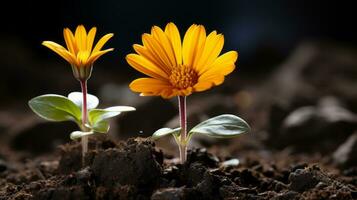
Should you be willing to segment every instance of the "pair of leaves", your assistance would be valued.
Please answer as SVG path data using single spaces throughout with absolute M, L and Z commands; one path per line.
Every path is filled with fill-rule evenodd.
M 170 129 L 172 128 L 163 128 L 158 130 L 152 135 L 152 139 L 156 140 L 157 139 L 167 135 L 173 135 L 177 141 L 183 142 L 187 143 L 194 134 L 199 134 L 217 138 L 228 138 L 235 137 L 243 133 L 246 133 L 250 131 L 250 127 L 247 122 L 240 118 L 234 115 L 228 114 L 224 114 L 209 119 L 200 123 L 193 128 L 188 132 L 187 139 L 186 141 L 180 141 L 179 136 L 182 128 Z
M 36 97 L 30 100 L 29 103 L 30 108 L 38 115 L 43 118 L 47 120 L 54 121 L 74 121 L 82 128 L 81 120 L 82 110 L 81 112 L 82 102 L 82 93 L 78 92 L 73 92 L 68 95 L 68 98 L 64 96 L 52 94 L 49 94 Z M 88 116 L 89 124 L 84 125 L 90 130 L 88 131 L 76 131 L 71 134 L 71 139 L 76 139 L 88 135 L 96 133 L 94 132 L 103 133 L 107 133 L 110 127 L 109 124 L 108 119 L 114 117 L 118 115 L 122 112 L 134 111 L 135 108 L 127 106 L 119 106 L 111 107 L 104 109 L 96 109 L 99 103 L 99 99 L 96 96 L 88 94 L 87 99 Z

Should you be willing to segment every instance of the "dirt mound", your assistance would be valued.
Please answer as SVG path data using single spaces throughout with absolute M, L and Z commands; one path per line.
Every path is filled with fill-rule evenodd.
M 177 199 L 353 199 L 357 198 L 356 183 L 356 174 L 349 174 L 349 179 L 342 175 L 333 176 L 326 173 L 316 165 L 301 164 L 288 168 L 252 159 L 248 162 L 244 162 L 239 165 L 222 165 L 224 158 L 220 160 L 203 149 L 197 149 L 189 152 L 187 164 L 174 164 L 173 160 L 164 159 L 163 153 L 155 149 L 154 143 L 145 139 L 137 138 L 119 143 L 104 139 L 89 142 L 92 149 L 86 157 L 86 166 L 81 167 L 80 148 L 76 142 L 61 147 L 61 156 L 51 161 L 34 161 L 24 169 L 7 169 L 1 173 L 0 190 L 0 199 L 36 199 L 40 200 L 69 199 L 152 199 L 156 200 Z

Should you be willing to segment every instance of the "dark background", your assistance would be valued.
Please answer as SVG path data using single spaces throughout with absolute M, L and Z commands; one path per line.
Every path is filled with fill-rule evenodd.
M 73 30 L 79 24 L 84 24 L 88 29 L 93 26 L 98 27 L 97 38 L 109 32 L 115 33 L 114 38 L 107 43 L 106 47 L 114 47 L 115 51 L 104 56 L 96 63 L 95 70 L 117 75 L 115 79 L 127 82 L 140 75 L 128 66 L 125 61 L 125 55 L 132 52 L 132 44 L 141 42 L 141 34 L 150 31 L 150 27 L 154 25 L 164 27 L 166 23 L 172 21 L 178 26 L 182 35 L 192 23 L 204 24 L 208 32 L 217 30 L 225 35 L 225 50 L 238 50 L 240 54 L 238 67 L 240 71 L 239 77 L 246 73 L 251 78 L 270 71 L 284 60 L 299 43 L 308 40 L 319 40 L 339 43 L 345 46 L 355 48 L 356 44 L 356 20 L 354 6 L 350 5 L 343 1 L 331 3 L 322 0 L 314 1 L 288 1 L 284 0 L 268 1 L 263 0 L 251 1 L 246 0 L 204 1 L 119 1 L 113 0 L 97 1 L 87 0 L 75 1 L 63 0 L 61 1 L 19 1 L 3 2 L 1 14 L 2 22 L 1 26 L 0 39 L 1 48 L 0 61 L 3 77 L 0 88 L 4 96 L 21 97 L 27 98 L 31 95 L 37 95 L 51 91 L 51 85 L 42 85 L 46 80 L 42 74 L 31 75 L 35 69 L 46 74 L 52 81 L 56 73 L 60 74 L 61 70 L 70 73 L 70 68 L 60 57 L 41 45 L 42 40 L 50 40 L 64 45 L 62 31 L 65 26 Z M 61 83 L 68 79 L 76 84 L 72 79 L 67 76 L 61 78 Z M 93 86 L 99 81 L 92 81 Z
M 301 40 L 318 38 L 356 45 L 356 16 L 352 4 L 348 5 L 345 1 L 331 3 L 322 0 L 314 1 L 293 1 L 277 0 L 273 1 L 257 0 L 253 1 L 245 0 L 231 0 L 215 1 L 211 0 L 199 1 L 184 0 L 178 1 L 129 1 L 107 0 L 102 1 L 84 0 L 73 1 L 63 0 L 61 1 L 13 1 L 7 6 L 2 6 L 2 25 L 1 38 L 5 39 L 9 37 L 18 39 L 44 59 L 57 59 L 53 56 L 49 56 L 46 49 L 40 45 L 41 41 L 46 40 L 56 41 L 63 44 L 62 27 L 68 27 L 74 29 L 79 24 L 83 24 L 87 27 L 96 26 L 100 35 L 110 32 L 115 33 L 115 37 L 108 45 L 116 48 L 116 52 L 111 54 L 110 59 L 123 64 L 124 56 L 131 51 L 131 44 L 140 42 L 140 37 L 142 33 L 150 31 L 151 25 L 158 25 L 162 27 L 168 22 L 173 21 L 183 33 L 191 23 L 203 24 L 208 31 L 217 30 L 225 34 L 226 40 L 225 49 L 237 49 L 241 53 L 240 62 L 248 64 L 260 48 L 270 48 L 280 53 L 285 54 Z

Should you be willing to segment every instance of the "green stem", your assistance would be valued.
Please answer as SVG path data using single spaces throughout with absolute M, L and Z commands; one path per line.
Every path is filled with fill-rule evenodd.
M 88 119 L 87 102 L 87 81 L 85 80 L 81 80 L 80 83 L 83 96 L 82 103 L 82 131 L 87 131 L 88 127 L 87 129 L 86 124 L 88 123 Z M 88 149 L 88 136 L 84 136 L 81 138 L 82 152 L 82 162 L 83 166 L 85 162 L 85 154 L 87 153 Z
M 186 142 L 187 136 L 187 123 L 186 104 L 186 96 L 179 96 L 178 99 L 179 109 L 180 123 L 181 129 L 180 142 L 179 147 L 180 159 L 180 163 L 183 164 L 186 162 L 187 158 L 187 140 Z

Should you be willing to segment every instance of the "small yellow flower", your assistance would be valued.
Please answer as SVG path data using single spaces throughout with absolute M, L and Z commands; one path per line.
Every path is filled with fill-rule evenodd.
M 92 49 L 96 33 L 96 27 L 91 28 L 87 35 L 86 28 L 82 25 L 79 25 L 76 29 L 75 34 L 68 28 L 63 29 L 63 33 L 67 49 L 60 45 L 54 42 L 50 41 L 44 41 L 42 44 L 55 52 L 71 64 L 73 71 L 75 77 L 80 80 L 87 80 L 90 76 L 93 64 L 100 56 L 110 51 L 113 51 L 113 48 L 101 50 L 105 43 L 114 35 L 111 33 L 107 34 L 100 39 L 93 49 Z
M 139 92 L 144 96 L 161 96 L 164 98 L 170 98 L 176 96 L 187 96 L 193 93 L 207 90 L 214 86 L 220 85 L 224 81 L 224 77 L 233 71 L 235 67 L 235 63 L 239 54 L 235 51 L 230 51 L 219 56 L 222 50 L 224 42 L 224 38 L 222 34 L 218 34 L 215 30 L 207 36 L 204 26 L 194 24 L 187 30 L 182 43 L 179 31 L 174 23 L 168 23 L 164 31 L 160 27 L 154 26 L 151 31 L 151 34 L 146 33 L 142 35 L 142 39 L 143 45 L 134 44 L 133 47 L 137 54 L 129 54 L 126 58 L 127 61 L 133 68 L 150 77 L 136 79 L 129 85 L 132 91 Z

